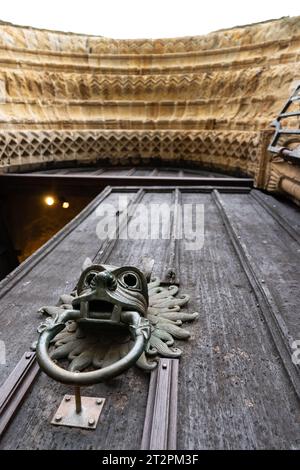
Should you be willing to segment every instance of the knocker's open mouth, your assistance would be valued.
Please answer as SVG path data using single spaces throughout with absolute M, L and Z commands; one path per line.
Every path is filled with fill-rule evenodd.
M 90 312 L 97 312 L 105 314 L 109 314 L 111 315 L 113 311 L 116 306 L 113 303 L 106 300 L 93 300 L 89 302 L 89 306 Z

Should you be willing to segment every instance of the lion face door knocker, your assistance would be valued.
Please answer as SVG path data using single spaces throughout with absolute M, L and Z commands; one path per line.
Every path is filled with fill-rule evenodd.
M 178 286 L 160 287 L 160 280 L 156 278 L 147 283 L 146 277 L 138 268 L 129 266 L 119 267 L 107 265 L 91 265 L 82 272 L 75 291 L 68 295 L 62 295 L 57 306 L 42 307 L 39 311 L 49 316 L 40 326 L 38 330 L 40 334 L 36 347 L 37 360 L 42 370 L 53 379 L 62 383 L 75 386 L 75 396 L 65 396 L 52 422 L 58 424 L 94 429 L 98 420 L 104 399 L 80 397 L 80 387 L 99 383 L 117 376 L 135 364 L 147 371 L 156 367 L 155 356 L 176 357 L 181 356 L 181 349 L 173 347 L 175 338 L 186 339 L 190 336 L 189 332 L 181 328 L 182 322 L 194 320 L 198 314 L 180 312 L 180 307 L 188 302 L 189 296 L 175 297 L 178 291 Z M 66 368 L 60 362 L 67 361 Z

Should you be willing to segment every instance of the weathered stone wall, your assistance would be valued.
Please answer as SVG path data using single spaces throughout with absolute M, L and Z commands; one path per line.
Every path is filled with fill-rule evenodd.
M 267 167 L 272 159 L 266 152 L 269 125 L 280 109 L 295 84 L 300 78 L 300 16 L 210 33 L 206 36 L 150 40 L 119 40 L 41 30 L 0 23 L 0 162 L 3 170 L 25 168 L 32 164 L 43 164 L 47 162 L 73 160 L 88 162 L 109 157 L 113 163 L 122 164 L 130 160 L 147 162 L 153 158 L 169 161 L 189 161 L 225 172 L 254 176 L 259 186 L 270 187 L 262 174 L 261 164 Z

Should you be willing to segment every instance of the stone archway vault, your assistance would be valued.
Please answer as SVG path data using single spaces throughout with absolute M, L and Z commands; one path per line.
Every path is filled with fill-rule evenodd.
M 282 191 L 299 201 L 300 169 L 287 164 L 274 165 L 274 160 L 267 150 L 273 131 L 269 126 L 300 78 L 300 17 L 287 18 L 215 32 L 204 36 L 149 40 L 120 40 L 43 30 L 0 23 L 0 167 L 2 171 L 25 171 L 33 166 L 38 168 L 50 163 L 67 162 L 90 163 L 96 160 L 108 159 L 113 165 L 147 163 L 154 159 L 164 162 L 192 164 L 230 174 L 254 177 L 255 186 L 273 191 Z M 285 185 L 277 183 L 288 174 Z

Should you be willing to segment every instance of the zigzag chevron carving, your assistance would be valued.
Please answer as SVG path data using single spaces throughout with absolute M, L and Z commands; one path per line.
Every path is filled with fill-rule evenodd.
M 102 158 L 108 158 L 112 164 L 122 164 L 141 160 L 146 161 L 156 158 L 167 161 L 187 161 L 202 162 L 203 166 L 212 167 L 231 172 L 236 171 L 237 166 L 243 174 L 254 174 L 261 149 L 259 145 L 259 139 L 256 133 L 218 132 L 205 131 L 201 132 L 153 131 L 98 131 L 94 132 L 88 131 L 77 132 L 65 131 L 46 131 L 42 132 L 0 132 L 0 157 L 1 165 L 6 167 L 21 165 L 28 165 L 39 162 L 64 161 L 95 161 Z
M 7 98 L 21 98 L 25 101 L 29 99 L 50 100 L 59 99 L 68 101 L 76 99 L 81 100 L 95 99 L 102 100 L 125 99 L 158 100 L 174 99 L 178 100 L 188 99 L 239 98 L 252 97 L 255 92 L 255 98 L 266 96 L 266 92 L 274 96 L 274 79 L 277 80 L 277 87 L 276 94 L 286 95 L 286 86 L 296 75 L 300 76 L 300 63 L 295 63 L 292 70 L 290 65 L 281 64 L 273 65 L 267 68 L 255 67 L 243 70 L 236 70 L 232 71 L 190 74 L 186 73 L 167 75 L 110 75 L 74 73 L 66 73 L 24 71 L 10 71 L 0 72 L 0 78 L 5 84 Z

